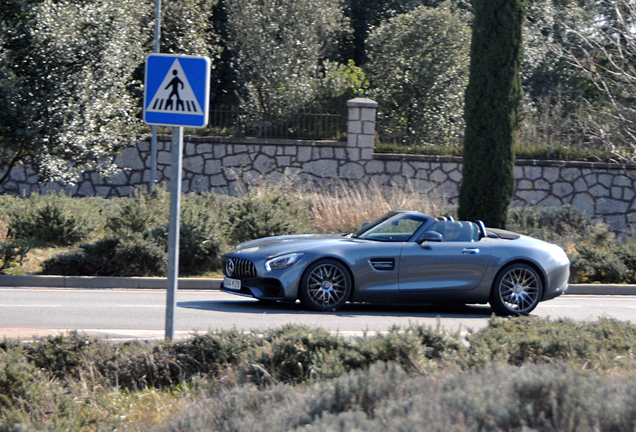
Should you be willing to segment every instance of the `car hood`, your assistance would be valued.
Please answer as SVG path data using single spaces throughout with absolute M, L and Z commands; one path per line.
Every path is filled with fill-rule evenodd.
M 227 253 L 229 255 L 253 255 L 270 257 L 284 253 L 300 251 L 335 243 L 349 243 L 355 241 L 340 234 L 303 234 L 301 235 L 290 235 L 270 237 L 249 241 L 239 245 Z

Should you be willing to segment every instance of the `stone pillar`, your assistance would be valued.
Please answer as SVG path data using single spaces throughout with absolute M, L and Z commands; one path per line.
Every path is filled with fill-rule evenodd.
M 371 160 L 373 156 L 373 152 L 375 140 L 375 133 L 376 113 L 378 104 L 373 100 L 366 98 L 355 98 L 347 102 L 348 108 L 348 130 L 347 149 L 349 160 L 354 161 Z

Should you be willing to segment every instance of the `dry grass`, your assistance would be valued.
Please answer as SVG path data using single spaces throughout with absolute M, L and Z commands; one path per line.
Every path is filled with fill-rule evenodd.
M 32 275 L 40 273 L 42 269 L 42 263 L 53 256 L 68 252 L 73 248 L 65 247 L 57 247 L 55 248 L 36 248 L 32 249 L 28 252 L 26 257 L 21 264 L 9 267 L 10 268 L 4 270 L 4 274 L 17 275 Z
M 411 210 L 420 211 L 431 214 L 436 214 L 441 210 L 437 204 L 428 199 L 425 193 L 408 188 L 383 188 L 375 184 L 368 185 L 360 184 L 355 187 L 341 183 L 333 185 L 331 192 L 324 189 L 312 191 L 302 196 L 308 206 L 310 213 L 315 220 L 316 230 L 323 233 L 350 232 L 357 230 L 364 222 L 371 221 L 392 210 Z

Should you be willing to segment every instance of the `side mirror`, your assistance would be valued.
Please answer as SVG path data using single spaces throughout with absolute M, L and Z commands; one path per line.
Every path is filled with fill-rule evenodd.
M 363 228 L 371 223 L 368 221 L 366 223 L 365 221 L 362 225 Z
M 426 231 L 423 236 L 422 243 L 427 242 L 443 242 L 443 235 L 435 231 Z

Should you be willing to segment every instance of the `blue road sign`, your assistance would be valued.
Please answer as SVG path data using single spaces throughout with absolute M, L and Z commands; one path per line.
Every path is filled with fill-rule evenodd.
M 164 54 L 152 54 L 147 57 L 145 79 L 144 108 L 144 120 L 147 124 L 182 127 L 204 127 L 208 124 L 209 104 L 210 59 L 202 56 L 170 55 Z

